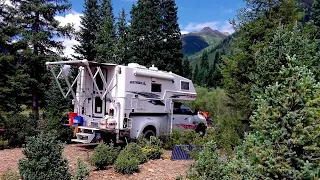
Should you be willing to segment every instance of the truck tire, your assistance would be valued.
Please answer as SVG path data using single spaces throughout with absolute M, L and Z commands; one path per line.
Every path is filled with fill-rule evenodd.
M 143 131 L 143 138 L 150 140 L 151 135 L 152 136 L 156 136 L 156 130 L 154 126 L 147 126 Z
M 201 124 L 197 124 L 199 125 L 197 126 L 195 131 L 200 134 L 201 138 L 202 137 L 205 135 L 206 131 L 206 127 L 204 123 L 199 123 Z

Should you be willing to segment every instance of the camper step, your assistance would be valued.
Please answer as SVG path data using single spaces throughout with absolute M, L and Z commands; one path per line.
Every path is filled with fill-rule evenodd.
M 96 131 L 99 130 L 99 129 L 91 127 L 85 126 L 78 126 L 79 129 L 83 129 L 92 130 Z
M 89 143 L 92 142 L 86 139 L 84 140 L 80 139 L 71 139 L 72 142 L 85 143 Z
M 95 134 L 88 133 L 84 133 L 78 132 L 80 133 L 76 133 L 76 135 L 84 136 L 88 136 L 93 135 Z

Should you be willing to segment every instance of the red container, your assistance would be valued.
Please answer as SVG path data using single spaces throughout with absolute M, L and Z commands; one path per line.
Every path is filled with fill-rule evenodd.
M 78 115 L 77 114 L 76 112 L 70 112 L 69 115 L 69 125 L 72 126 L 73 125 L 74 117 Z

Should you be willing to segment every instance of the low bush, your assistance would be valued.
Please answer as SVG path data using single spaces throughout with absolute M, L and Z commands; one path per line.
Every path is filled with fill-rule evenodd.
M 97 169 L 106 169 L 107 166 L 113 164 L 117 158 L 121 149 L 117 148 L 108 145 L 103 142 L 101 142 L 94 150 L 92 161 L 93 165 L 95 165 Z
M 217 146 L 215 142 L 211 141 L 204 145 L 204 147 L 203 151 L 199 153 L 198 158 L 194 164 L 192 164 L 187 173 L 187 178 L 191 180 L 202 179 L 221 179 L 225 178 L 228 171 L 227 172 L 228 159 L 221 155 L 217 153 Z
M 0 137 L 0 150 L 2 150 L 8 148 L 8 140 L 2 140 Z
M 134 157 L 132 157 L 132 158 L 127 155 L 128 156 L 119 156 L 116 161 L 115 163 L 115 167 L 114 168 L 116 172 L 123 174 L 132 174 L 139 171 L 139 167 L 140 161 L 138 158 Z
M 26 147 L 23 151 L 25 158 L 20 159 L 18 164 L 19 168 L 20 174 L 24 180 L 45 179 L 53 179 L 57 180 L 62 179 L 70 179 L 71 175 L 69 169 L 68 161 L 62 157 L 62 153 L 64 148 L 64 144 L 57 140 L 57 136 L 52 132 L 44 134 L 40 134 L 36 136 L 28 137 Z
M 77 167 L 73 176 L 73 180 L 85 180 L 89 179 L 90 169 L 79 157 L 77 160 Z
M 139 164 L 141 164 L 147 162 L 147 157 L 145 153 L 143 151 L 141 146 L 136 143 L 128 143 L 130 144 L 126 145 L 124 149 L 120 151 L 119 156 L 119 157 L 124 156 L 133 158 L 137 158 L 139 160 Z
M 34 136 L 37 135 L 37 121 L 34 119 L 24 115 L 20 114 L 13 114 L 15 115 L 11 115 L 6 119 L 4 125 L 5 123 L 6 130 L 4 134 L 4 139 L 8 139 L 8 145 L 12 147 L 13 146 L 17 146 L 21 147 L 22 145 L 26 143 L 26 137 L 30 136 Z
M 11 169 L 5 172 L 0 176 L 0 180 L 19 180 L 21 179 L 18 171 L 15 171 Z
M 143 151 L 146 155 L 148 159 L 159 159 L 163 153 L 162 142 L 160 139 L 154 136 L 152 136 L 151 135 L 150 140 L 143 139 L 139 141 L 140 146 L 141 146 Z
M 121 150 L 119 155 L 115 163 L 115 171 L 124 174 L 131 174 L 138 171 L 139 169 L 139 164 L 141 164 L 147 162 L 148 159 L 141 146 L 136 143 L 130 143 L 122 150 Z

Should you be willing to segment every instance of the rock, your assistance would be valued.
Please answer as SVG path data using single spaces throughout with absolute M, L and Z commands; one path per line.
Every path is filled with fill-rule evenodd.
M 154 170 L 152 169 L 148 169 L 149 172 L 154 172 Z

